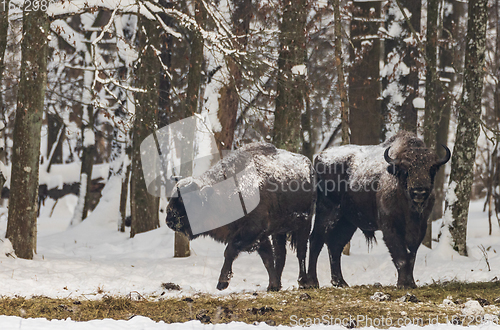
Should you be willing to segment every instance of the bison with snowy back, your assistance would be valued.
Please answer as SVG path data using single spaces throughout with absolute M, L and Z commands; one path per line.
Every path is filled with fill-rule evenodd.
M 268 143 L 251 143 L 229 154 L 200 176 L 185 178 L 179 181 L 174 188 L 179 193 L 168 201 L 166 221 L 169 228 L 186 234 L 190 240 L 200 236 L 208 236 L 227 245 L 224 254 L 225 258 L 217 286 L 220 291 L 228 287 L 232 272 L 232 263 L 242 251 L 257 251 L 262 259 L 269 276 L 268 291 L 275 291 L 281 289 L 281 277 L 285 262 L 287 234 L 291 236 L 291 245 L 295 248 L 299 262 L 299 286 L 305 285 L 307 244 L 311 227 L 311 220 L 315 201 L 314 174 L 311 161 L 304 156 L 279 149 Z M 237 209 L 234 205 L 244 205 L 242 213 L 238 213 Z M 221 189 L 221 185 L 228 188 Z
M 415 287 L 413 272 L 416 253 L 426 233 L 427 221 L 434 204 L 433 182 L 438 169 L 450 159 L 450 150 L 445 145 L 446 155 L 443 159 L 439 159 L 434 151 L 427 148 L 422 140 L 412 133 L 402 131 L 379 145 L 367 146 L 349 145 L 329 148 L 318 155 L 315 159 L 314 164 L 317 175 L 317 198 L 315 223 L 310 239 L 310 252 L 307 287 L 318 287 L 317 270 L 317 260 L 322 247 L 326 242 L 330 257 L 331 281 L 334 286 L 347 286 L 341 271 L 341 254 L 344 247 L 350 240 L 357 228 L 361 229 L 369 242 L 374 239 L 374 231 L 382 230 L 383 238 L 398 272 L 397 287 Z

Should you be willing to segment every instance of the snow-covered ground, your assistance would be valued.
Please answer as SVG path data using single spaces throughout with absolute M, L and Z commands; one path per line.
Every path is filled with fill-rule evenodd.
M 234 275 L 228 288 L 221 292 L 217 291 L 216 284 L 223 261 L 224 246 L 207 238 L 199 238 L 191 243 L 192 256 L 188 258 L 173 258 L 173 232 L 164 225 L 164 219 L 161 219 L 161 228 L 129 238 L 129 232 L 121 233 L 117 231 L 117 219 L 104 212 L 94 212 L 82 223 L 72 227 L 68 227 L 77 197 L 69 195 L 59 201 L 50 216 L 54 202 L 49 198 L 42 209 L 38 225 L 37 253 L 34 260 L 17 259 L 7 255 L 12 250 L 8 241 L 0 242 L 0 295 L 29 297 L 37 295 L 59 298 L 76 298 L 97 299 L 105 295 L 126 296 L 139 294 L 153 299 L 163 293 L 161 283 L 170 282 L 180 285 L 182 291 L 168 291 L 161 297 L 191 295 L 201 292 L 220 296 L 235 292 L 265 291 L 268 283 L 267 273 L 258 255 L 243 253 L 234 263 Z M 487 214 L 482 212 L 482 202 L 472 202 L 468 230 L 469 257 L 462 257 L 449 248 L 440 246 L 430 250 L 424 247 L 419 248 L 415 269 L 415 279 L 419 285 L 445 280 L 476 281 L 489 281 L 496 277 L 500 279 L 500 229 L 494 217 L 493 235 L 489 236 Z M 396 270 L 381 237 L 377 232 L 378 243 L 369 250 L 361 233 L 357 232 L 351 243 L 351 255 L 342 257 L 344 277 L 350 285 L 371 284 L 396 285 Z M 128 321 L 99 320 L 79 323 L 70 320 L 52 321 L 0 316 L 0 329 L 36 329 L 161 329 L 165 328 L 194 329 L 215 328 L 242 329 L 256 326 L 237 323 L 229 325 L 203 325 L 197 322 L 169 325 L 154 322 L 144 317 L 135 317 Z M 282 280 L 284 289 L 297 287 L 298 265 L 293 252 L 289 251 Z M 318 274 L 321 286 L 329 286 L 330 275 L 327 251 L 323 249 L 319 262 Z M 7 218 L 5 209 L 0 209 L 0 237 L 5 237 Z M 435 223 L 433 229 L 435 235 L 439 230 L 439 223 Z M 438 325 L 439 330 L 452 327 L 448 325 Z M 500 326 L 482 325 L 482 329 Z M 480 247 L 484 247 L 487 257 L 482 253 Z M 489 272 L 486 260 L 492 268 Z M 263 324 L 258 328 L 269 328 Z

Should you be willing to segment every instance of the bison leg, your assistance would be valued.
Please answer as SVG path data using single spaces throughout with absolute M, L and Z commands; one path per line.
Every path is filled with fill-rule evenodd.
M 268 237 L 264 237 L 266 238 L 261 239 L 260 243 L 258 246 L 257 251 L 261 257 L 269 276 L 269 284 L 267 290 L 270 291 L 278 291 L 281 287 L 281 281 L 278 275 L 276 270 L 275 265 L 273 250 L 271 243 Z
M 331 282 L 333 286 L 338 287 L 347 287 L 348 285 L 343 278 L 341 270 L 341 256 L 344 246 L 349 242 L 357 228 L 354 224 L 344 218 L 340 218 L 342 219 L 336 224 L 336 226 L 329 230 L 327 234 L 327 244 L 330 258 L 331 278 Z
M 398 276 L 397 287 L 402 288 L 412 288 L 416 287 L 413 275 L 414 265 L 416 253 L 416 249 L 408 249 L 404 239 L 393 230 L 385 229 L 387 230 L 383 230 L 384 240 L 388 248 L 392 258 L 398 272 Z
M 306 270 L 307 243 L 309 238 L 310 226 L 310 221 L 309 226 L 300 230 L 297 230 L 294 234 L 296 237 L 296 249 L 297 257 L 299 264 L 299 279 L 298 277 L 299 288 L 304 288 L 308 287 L 308 278 Z
M 217 290 L 223 290 L 227 288 L 229 284 L 230 279 L 232 276 L 232 265 L 234 261 L 240 253 L 240 249 L 238 249 L 230 242 L 227 246 L 225 250 L 224 256 L 225 258 L 217 286 Z
M 326 230 L 321 226 L 315 225 L 310 237 L 309 256 L 309 261 L 307 277 L 306 284 L 302 286 L 306 288 L 315 288 L 319 287 L 319 283 L 317 277 L 317 260 L 325 242 L 324 231 Z
M 282 273 L 284 268 L 286 257 L 286 234 L 278 234 L 272 236 L 273 240 L 273 245 L 275 258 L 275 267 L 278 278 L 281 279 Z

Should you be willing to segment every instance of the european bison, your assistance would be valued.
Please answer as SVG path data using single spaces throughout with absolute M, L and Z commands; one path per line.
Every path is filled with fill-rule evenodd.
M 334 286 L 347 286 L 341 272 L 341 254 L 344 247 L 350 240 L 357 228 L 362 230 L 369 242 L 374 238 L 374 230 L 382 230 L 385 243 L 388 248 L 398 272 L 397 287 L 415 287 L 413 272 L 416 253 L 426 233 L 427 221 L 434 204 L 433 182 L 438 169 L 450 159 L 450 150 L 445 145 L 446 155 L 443 159 L 439 159 L 434 151 L 426 148 L 424 143 L 412 133 L 402 131 L 381 144 L 372 146 L 361 146 L 351 145 L 329 148 L 316 157 L 314 163 L 318 182 L 315 224 L 310 239 L 310 253 L 308 275 L 308 286 L 317 287 L 317 261 L 319 253 L 326 241 L 330 257 L 331 281 Z
M 166 221 L 169 228 L 185 233 L 191 240 L 199 236 L 209 236 L 217 241 L 227 244 L 224 255 L 225 259 L 217 286 L 220 291 L 228 287 L 232 272 L 232 263 L 242 251 L 257 251 L 261 257 L 269 275 L 269 290 L 275 291 L 281 289 L 281 277 L 285 261 L 287 234 L 291 234 L 291 245 L 296 248 L 299 264 L 299 284 L 304 286 L 306 275 L 305 261 L 315 199 L 313 164 L 304 156 L 279 149 L 269 143 L 252 143 L 232 152 L 199 177 L 181 179 L 175 187 L 179 196 L 171 198 L 167 207 Z M 228 214 L 235 213 L 231 205 L 239 205 L 243 200 L 246 209 L 239 220 L 231 222 Z M 237 189 L 222 189 L 216 188 L 218 184 L 227 182 L 235 178 Z M 217 224 L 222 222 L 228 223 L 217 228 Z M 204 232 L 202 228 L 215 228 Z M 199 209 L 193 206 L 200 205 Z M 272 236 L 272 245 L 269 236 Z

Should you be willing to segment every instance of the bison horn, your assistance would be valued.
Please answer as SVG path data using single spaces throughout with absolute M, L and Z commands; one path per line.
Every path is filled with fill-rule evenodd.
M 390 147 L 389 147 L 385 150 L 384 155 L 384 157 L 387 163 L 397 165 L 401 162 L 397 159 L 392 159 L 390 158 L 389 153 Z
M 443 144 L 441 144 L 444 149 L 445 149 L 446 153 L 446 155 L 441 159 L 437 161 L 436 165 L 439 166 L 443 165 L 449 161 L 451 157 L 451 153 L 448 147 Z

